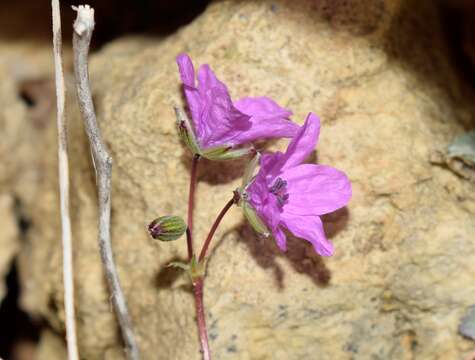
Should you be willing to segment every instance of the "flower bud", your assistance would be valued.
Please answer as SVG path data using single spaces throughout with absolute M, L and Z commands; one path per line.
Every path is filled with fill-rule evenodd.
M 171 241 L 176 240 L 182 236 L 187 230 L 187 226 L 181 217 L 175 216 L 164 216 L 156 219 L 149 224 L 148 230 L 152 238 L 162 241 Z

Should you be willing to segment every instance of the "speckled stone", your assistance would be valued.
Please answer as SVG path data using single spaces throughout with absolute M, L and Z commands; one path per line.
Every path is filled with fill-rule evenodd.
M 205 292 L 211 349 L 216 359 L 457 359 L 470 351 L 474 345 L 457 334 L 458 320 L 475 300 L 475 186 L 429 161 L 431 152 L 446 145 L 470 123 L 474 101 L 452 69 L 435 7 L 432 1 L 365 0 L 357 1 L 331 0 L 221 1 L 211 4 L 201 16 L 172 36 L 135 46 L 133 40 L 116 41 L 93 57 L 91 77 L 100 125 L 113 156 L 113 247 L 144 359 L 200 359 L 193 304 L 186 277 L 164 265 L 186 255 L 184 240 L 160 245 L 147 236 L 146 223 L 161 214 L 185 215 L 190 159 L 176 136 L 172 104 L 183 104 L 174 57 L 186 50 L 197 63 L 209 63 L 235 97 L 266 94 L 295 112 L 294 119 L 301 123 L 309 110 L 318 113 L 323 119 L 317 161 L 345 170 L 353 183 L 354 196 L 348 208 L 325 217 L 325 227 L 336 248 L 335 256 L 324 259 L 315 255 L 308 243 L 293 239 L 286 255 L 279 252 L 273 241 L 259 239 L 245 224 L 238 208 L 231 211 L 216 235 L 209 261 Z M 99 260 L 97 241 L 94 175 L 77 111 L 70 110 L 71 130 L 72 208 L 74 233 L 78 330 L 83 359 L 121 359 L 121 347 Z M 42 142 L 44 177 L 30 213 L 33 221 L 28 250 L 22 254 L 22 273 L 26 283 L 23 302 L 30 312 L 42 314 L 56 331 L 64 330 L 63 317 L 54 141 L 53 134 Z M 200 244 L 214 217 L 238 185 L 243 163 L 202 163 L 196 210 L 196 242 Z M 270 149 L 284 148 L 284 141 L 267 144 Z
M 6 291 L 4 280 L 10 269 L 12 261 L 19 249 L 20 245 L 18 221 L 18 207 L 15 201 L 15 188 L 19 189 L 24 184 L 26 194 L 30 192 L 31 187 L 24 182 L 25 176 L 21 176 L 22 172 L 28 178 L 28 170 L 24 171 L 25 160 L 31 153 L 28 146 L 22 145 L 22 140 L 28 137 L 28 128 L 22 128 L 26 119 L 26 113 L 25 108 L 17 96 L 17 90 L 14 79 L 10 75 L 5 67 L 0 64 L 0 187 L 0 246 L 1 250 L 0 255 L 0 303 L 3 299 Z

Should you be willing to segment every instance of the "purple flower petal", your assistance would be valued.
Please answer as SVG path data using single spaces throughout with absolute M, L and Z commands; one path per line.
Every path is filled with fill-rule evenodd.
M 232 104 L 228 89 L 227 89 L 226 85 L 219 80 L 211 69 L 208 64 L 205 64 L 200 66 L 198 73 L 198 86 L 201 95 L 207 97 L 211 95 L 208 91 L 212 89 L 216 89 L 217 90 L 228 98 L 230 103 Z
M 280 219 L 280 213 L 281 211 L 278 206 L 277 199 L 273 195 L 269 193 L 268 184 L 262 173 L 259 173 L 247 190 L 250 195 L 249 202 L 264 222 L 267 227 L 273 232 L 278 226 Z
M 334 168 L 328 166 L 309 164 L 303 164 L 298 166 L 288 169 L 281 174 L 282 178 L 287 181 L 287 192 L 289 195 L 288 200 L 284 207 L 285 212 L 295 215 L 320 215 L 332 212 L 346 205 L 350 200 L 352 193 L 350 181 L 344 173 Z
M 260 164 L 261 170 L 265 175 L 269 185 L 281 172 L 281 168 L 285 161 L 285 154 L 279 151 L 274 153 L 265 153 L 261 155 Z
M 250 120 L 252 125 L 248 131 L 241 133 L 238 139 L 239 143 L 245 143 L 260 139 L 283 137 L 293 137 L 297 132 L 300 126 L 287 119 L 293 112 L 281 107 L 271 99 L 266 97 L 245 97 L 235 102 L 234 105 L 238 110 L 250 116 Z
M 283 212 L 281 219 L 285 227 L 297 237 L 309 241 L 313 246 L 317 253 L 323 256 L 331 256 L 334 252 L 333 244 L 326 238 L 321 220 L 318 216 L 296 216 Z
M 287 119 L 292 113 L 288 110 L 281 107 L 268 97 L 244 98 L 233 104 L 228 90 L 225 84 L 221 82 L 207 64 L 202 65 L 198 71 L 196 84 L 194 67 L 190 57 L 185 54 L 181 54 L 176 59 L 183 84 L 183 88 L 192 118 L 193 131 L 201 149 L 206 150 L 212 148 L 232 147 L 245 144 L 258 139 L 278 137 L 292 137 L 298 132 L 298 126 Z
M 284 233 L 280 227 L 277 227 L 273 232 L 273 236 L 279 248 L 283 251 L 287 251 L 287 241 L 285 233 Z
M 201 117 L 202 109 L 204 104 L 198 90 L 195 86 L 195 73 L 194 69 L 193 64 L 189 56 L 185 54 L 181 54 L 176 59 L 179 70 L 180 76 L 183 83 L 183 88 L 190 112 L 193 120 L 192 124 L 198 138 L 203 131 L 204 124 Z
M 257 117 L 250 117 L 251 127 L 246 131 L 241 133 L 233 139 L 238 144 L 247 143 L 257 140 L 282 137 L 287 138 L 294 136 L 299 128 L 296 124 L 288 120 L 280 118 L 264 118 L 260 119 Z
M 234 103 L 235 107 L 242 112 L 257 118 L 287 118 L 292 115 L 291 111 L 280 106 L 271 99 L 267 97 L 245 97 L 240 99 Z
M 330 256 L 334 253 L 333 245 L 326 238 L 321 220 L 319 215 L 331 212 L 346 205 L 351 197 L 351 185 L 346 175 L 342 172 L 332 167 L 312 164 L 301 164 L 313 150 L 316 145 L 318 139 L 320 124 L 318 117 L 310 112 L 304 124 L 291 141 L 285 153 L 263 154 L 260 159 L 260 169 L 253 181 L 247 188 L 248 200 L 251 206 L 255 208 L 258 215 L 266 224 L 273 235 L 278 245 L 282 250 L 286 250 L 286 237 L 281 227 L 285 227 L 296 236 L 311 242 L 316 252 L 324 256 Z
M 176 59 L 178 66 L 181 79 L 184 85 L 191 87 L 195 87 L 195 73 L 193 64 L 190 57 L 186 54 L 180 54 Z
M 203 149 L 208 149 L 213 147 L 226 146 L 232 147 L 243 143 L 240 140 L 240 135 L 251 127 L 248 116 L 228 108 L 224 103 L 220 104 L 219 94 L 215 98 L 214 102 L 203 115 L 204 121 L 203 132 L 200 136 Z
M 203 148 L 207 148 L 225 145 L 231 146 L 239 144 L 239 135 L 243 132 L 247 131 L 251 126 L 248 115 L 244 114 L 234 107 L 227 88 L 215 75 L 208 65 L 202 65 L 199 70 L 198 75 L 198 89 L 203 106 L 199 115 L 200 121 L 200 126 L 197 130 L 197 135 Z
M 290 143 L 285 154 L 285 163 L 281 169 L 284 170 L 300 164 L 308 157 L 315 148 L 318 140 L 320 129 L 320 120 L 315 114 L 309 113 L 303 126 L 299 130 Z

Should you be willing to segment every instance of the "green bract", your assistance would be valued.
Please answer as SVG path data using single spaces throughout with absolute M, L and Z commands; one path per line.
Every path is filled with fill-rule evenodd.
M 242 207 L 244 215 L 249 222 L 253 229 L 260 234 L 264 235 L 266 237 L 270 236 L 270 232 L 266 226 L 259 217 L 253 207 L 244 199 L 242 199 L 239 205 Z
M 188 117 L 185 112 L 181 108 L 175 107 L 175 111 L 177 122 L 177 126 L 179 134 L 181 138 L 187 147 L 191 150 L 193 154 L 197 154 L 201 155 L 199 145 L 194 133 L 191 123 Z
M 261 156 L 259 152 L 256 152 L 255 156 L 251 159 L 247 166 L 246 166 L 242 181 L 241 190 L 241 192 L 245 190 L 246 188 L 250 183 L 254 177 L 255 173 L 254 175 L 256 169 L 259 164 L 259 163 Z

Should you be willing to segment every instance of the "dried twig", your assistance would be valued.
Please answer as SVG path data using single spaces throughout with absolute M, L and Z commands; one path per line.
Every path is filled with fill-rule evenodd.
M 112 159 L 101 136 L 101 132 L 98 126 L 91 94 L 88 71 L 88 56 L 90 43 L 94 27 L 94 9 L 86 5 L 72 8 L 77 11 L 77 17 L 74 23 L 73 46 L 76 83 L 79 105 L 89 140 L 96 173 L 96 179 L 98 190 L 99 214 L 99 242 L 102 261 L 105 269 L 106 277 L 112 297 L 112 299 L 126 348 L 128 359 L 133 360 L 139 359 L 139 353 L 125 299 L 120 285 L 112 251 L 110 227 Z
M 75 322 L 74 296 L 73 261 L 71 224 L 69 210 L 69 175 L 67 145 L 67 129 L 64 111 L 65 105 L 65 89 L 62 56 L 62 45 L 61 24 L 59 0 L 52 0 L 53 44 L 55 71 L 56 86 L 57 108 L 58 150 L 58 162 L 61 218 L 62 234 L 63 260 L 63 273 L 66 332 L 68 353 L 68 360 L 78 360 L 78 353 Z

